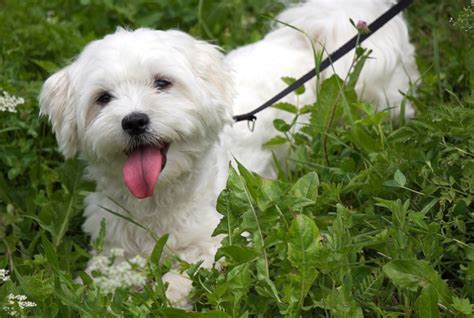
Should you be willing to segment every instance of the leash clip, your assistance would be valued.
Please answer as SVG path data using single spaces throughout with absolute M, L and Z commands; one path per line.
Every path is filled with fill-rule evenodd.
M 253 116 L 247 119 L 247 123 L 248 129 L 252 132 L 254 131 L 256 119 L 257 119 L 256 116 L 251 115 Z

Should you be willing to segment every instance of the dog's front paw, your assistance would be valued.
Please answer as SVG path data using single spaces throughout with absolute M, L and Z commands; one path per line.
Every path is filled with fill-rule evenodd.
M 192 287 L 192 283 L 190 279 L 183 274 L 179 274 L 174 272 L 169 272 L 163 276 L 163 281 L 168 283 L 168 287 L 166 291 L 166 295 L 169 301 L 173 307 L 184 309 L 192 309 L 192 305 L 188 297 L 190 291 Z

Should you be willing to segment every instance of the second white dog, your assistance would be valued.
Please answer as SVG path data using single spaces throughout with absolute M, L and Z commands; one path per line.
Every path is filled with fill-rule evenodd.
M 228 173 L 230 152 L 250 169 L 268 177 L 275 177 L 271 154 L 260 146 L 275 134 L 271 124 L 275 117 L 284 118 L 289 115 L 274 109 L 260 113 L 255 132 L 250 132 L 245 123 L 232 125 L 232 115 L 249 111 L 285 87 L 281 76 L 299 77 L 315 66 L 311 44 L 303 34 L 287 27 L 278 27 L 257 43 L 237 49 L 224 58 L 217 48 L 179 31 L 158 31 L 147 29 L 129 31 L 122 29 L 88 45 L 75 61 L 50 77 L 45 83 L 40 96 L 41 113 L 49 116 L 61 151 L 67 157 L 78 155 L 88 163 L 87 176 L 97 182 L 96 192 L 89 194 L 86 200 L 84 231 L 90 234 L 93 239 L 97 237 L 102 219 L 106 220 L 105 250 L 122 247 L 128 256 L 150 254 L 155 243 L 148 233 L 135 225 L 106 211 L 108 209 L 133 218 L 159 235 L 169 233 L 168 247 L 189 263 L 203 260 L 205 266 L 212 266 L 220 238 L 210 237 L 220 218 L 215 209 L 217 196 L 224 186 Z M 360 97 L 382 108 L 394 107 L 394 117 L 403 97 L 400 92 L 408 91 L 411 82 L 418 78 L 413 47 L 409 42 L 407 28 L 402 17 L 397 17 L 363 45 L 373 50 L 371 61 L 367 62 L 357 86 Z M 340 0 L 312 0 L 286 10 L 277 18 L 303 30 L 311 37 L 316 47 L 332 52 L 357 32 L 349 23 L 349 19 L 372 21 L 390 6 L 391 1 L 377 0 L 344 1 Z M 168 294 L 171 301 L 183 306 L 190 287 L 189 280 L 176 274 L 169 274 L 166 278 L 170 283 Z M 334 65 L 336 72 L 342 76 L 346 75 L 352 60 L 350 54 Z M 298 101 L 300 105 L 312 103 L 316 98 L 313 82 Z M 329 77 L 333 70 L 327 70 L 321 77 Z M 296 103 L 295 96 L 289 96 L 286 101 Z

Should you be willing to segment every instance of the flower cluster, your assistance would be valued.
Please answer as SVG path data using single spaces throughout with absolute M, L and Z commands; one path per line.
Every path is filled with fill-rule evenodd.
M 24 309 L 29 308 L 35 307 L 38 305 L 35 303 L 27 300 L 27 297 L 24 295 L 19 295 L 9 294 L 7 298 L 7 304 L 3 306 L 3 310 L 8 314 L 11 316 L 18 316 L 22 313 Z
M 121 288 L 142 287 L 146 282 L 146 277 L 144 270 L 147 260 L 138 255 L 131 259 L 118 261 L 119 259 L 123 259 L 124 253 L 122 249 L 112 249 L 108 257 L 100 255 L 93 258 L 90 269 L 95 275 L 94 280 L 98 287 L 106 294 L 114 293 L 116 289 Z
M 0 282 L 5 282 L 10 280 L 9 271 L 5 269 L 0 269 Z
M 471 7 L 466 7 L 460 12 L 456 18 L 451 17 L 450 21 L 453 25 L 455 27 L 463 32 L 464 32 L 471 37 L 474 37 L 473 32 L 474 34 L 474 5 L 469 6 Z
M 11 96 L 8 92 L 4 91 L 3 92 L 1 96 L 0 94 L 0 112 L 2 111 L 11 112 L 15 113 L 17 111 L 16 109 L 18 105 L 23 104 L 24 104 L 25 100 L 21 97 Z

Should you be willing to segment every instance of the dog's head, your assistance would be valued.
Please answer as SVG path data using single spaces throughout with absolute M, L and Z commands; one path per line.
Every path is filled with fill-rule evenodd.
M 180 31 L 158 31 L 147 29 L 132 31 L 121 30 L 89 44 L 73 63 L 54 74 L 45 82 L 40 95 L 41 113 L 49 116 L 61 151 L 68 158 L 79 152 L 83 158 L 92 163 L 103 162 L 122 162 L 124 181 L 135 196 L 146 197 L 150 195 L 165 163 L 170 173 L 176 175 L 184 168 L 179 162 L 174 163 L 169 159 L 192 154 L 199 156 L 200 151 L 206 152 L 216 140 L 223 126 L 231 121 L 232 88 L 230 75 L 223 63 L 221 53 L 212 45 L 195 39 Z

